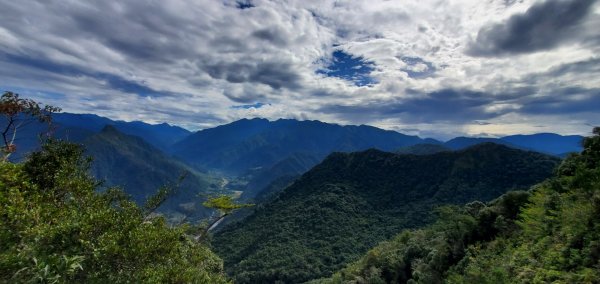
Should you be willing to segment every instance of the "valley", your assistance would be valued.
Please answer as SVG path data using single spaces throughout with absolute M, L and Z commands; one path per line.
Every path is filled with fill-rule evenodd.
M 185 134 L 176 127 L 111 121 L 97 116 L 62 114 L 57 121 L 57 137 L 83 144 L 87 155 L 94 157 L 90 172 L 102 181 L 101 191 L 117 185 L 138 204 L 143 204 L 163 186 L 173 190 L 156 211 L 172 224 L 201 222 L 216 217 L 215 212 L 201 204 L 212 196 L 227 195 L 238 202 L 255 203 L 254 207 L 241 209 L 210 227 L 214 249 L 224 260 L 225 270 L 236 283 L 298 283 L 330 276 L 354 261 L 379 243 L 406 229 L 417 229 L 435 223 L 439 206 L 458 206 L 474 202 L 489 202 L 511 191 L 524 191 L 549 177 L 560 162 L 559 153 L 577 151 L 582 138 L 543 134 L 494 139 L 458 138 L 445 142 L 404 135 L 371 127 L 338 126 L 319 122 L 244 120 L 215 128 Z M 150 143 L 149 139 L 165 130 L 170 134 L 175 129 L 180 139 Z M 138 136 L 140 129 L 151 132 Z M 33 137 L 22 136 L 33 142 Z M 241 131 L 246 135 L 234 135 Z

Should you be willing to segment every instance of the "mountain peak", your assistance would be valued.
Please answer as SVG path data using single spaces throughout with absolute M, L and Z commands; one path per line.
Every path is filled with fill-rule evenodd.
M 114 125 L 110 124 L 109 125 L 105 125 L 101 130 L 100 132 L 103 133 L 115 133 L 122 134 Z

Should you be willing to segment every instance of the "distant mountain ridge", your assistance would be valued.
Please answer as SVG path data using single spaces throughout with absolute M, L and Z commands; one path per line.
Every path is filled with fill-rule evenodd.
M 503 141 L 522 147 L 528 148 L 539 152 L 557 155 L 561 155 L 565 153 L 582 151 L 582 143 L 583 137 L 578 135 L 570 135 L 564 136 L 552 133 L 537 133 L 539 134 L 523 135 L 513 135 L 500 138 Z
M 302 121 L 287 119 L 272 121 L 264 119 L 243 119 L 232 123 L 196 132 L 174 145 L 172 153 L 187 162 L 199 168 L 217 169 L 231 174 L 241 174 L 250 169 L 260 167 L 269 167 L 295 153 L 304 153 L 322 159 L 330 153 L 336 151 L 357 151 L 375 148 L 386 151 L 390 151 L 406 146 L 422 143 L 440 143 L 435 140 L 406 135 L 396 132 L 363 125 L 359 126 L 343 126 L 316 121 Z
M 570 152 L 581 152 L 582 136 L 574 135 L 564 136 L 552 133 L 543 133 L 524 135 L 513 135 L 497 138 L 465 137 L 457 137 L 444 142 L 433 139 L 407 135 L 366 125 L 354 126 L 343 126 L 317 121 L 301 121 L 290 119 L 281 119 L 274 121 L 259 118 L 243 119 L 227 124 L 194 132 L 167 123 L 151 124 L 139 121 L 117 121 L 93 114 L 58 113 L 53 115 L 56 137 L 78 142 L 99 131 L 107 125 L 112 125 L 123 133 L 140 137 L 157 148 L 178 156 L 188 163 L 200 168 L 224 170 L 239 174 L 248 169 L 271 166 L 293 153 L 303 153 L 317 156 L 321 159 L 333 151 L 357 151 L 374 148 L 386 151 L 395 151 L 401 148 L 421 144 L 441 145 L 453 150 L 459 150 L 478 144 L 488 142 L 560 156 Z M 43 125 L 33 124 L 21 130 L 17 140 L 25 151 L 30 151 L 39 144 L 37 136 L 46 130 Z M 238 164 L 240 157 L 247 158 L 247 162 Z
M 191 134 L 191 132 L 183 128 L 177 126 L 173 126 L 166 123 L 158 124 L 150 124 L 139 121 L 133 121 L 129 122 L 110 119 L 92 114 L 57 113 L 53 115 L 53 120 L 57 125 L 59 131 L 61 128 L 70 129 L 81 129 L 96 133 L 100 131 L 107 125 L 112 125 L 121 132 L 143 138 L 145 141 L 162 150 L 166 149 L 170 146 Z
M 519 150 L 491 143 L 485 143 L 459 151 L 447 151 L 429 155 L 409 155 L 389 153 L 373 149 L 351 153 L 333 153 L 285 189 L 257 207 L 255 212 L 242 222 L 232 224 L 223 228 L 214 237 L 215 250 L 224 258 L 227 271 L 235 277 L 236 283 L 298 283 L 328 275 L 379 242 L 407 228 L 421 226 L 433 220 L 432 208 L 444 204 L 462 204 L 476 200 L 488 201 L 510 190 L 524 189 L 550 176 L 558 162 L 558 158 L 534 152 Z
M 192 132 L 177 126 L 173 126 L 165 123 L 159 124 L 150 124 L 138 121 L 127 122 L 125 121 L 118 121 L 92 114 L 56 113 L 52 115 L 53 121 L 50 133 L 56 138 L 76 143 L 80 143 L 88 137 L 100 132 L 103 128 L 110 125 L 113 126 L 121 132 L 139 137 L 143 139 L 148 143 L 163 151 L 167 150 L 172 144 L 188 136 Z M 26 154 L 39 148 L 41 142 L 39 135 L 47 133 L 49 130 L 47 125 L 40 123 L 35 120 L 18 130 L 16 141 L 18 151 L 14 158 L 19 161 L 24 158 Z M 1 120 L 0 125 L 1 127 L 5 121 Z
M 569 135 L 565 136 L 552 133 L 537 133 L 539 134 L 519 135 L 512 135 L 499 138 L 458 137 L 452 139 L 447 141 L 443 145 L 451 149 L 456 150 L 463 149 L 481 143 L 490 142 L 516 148 L 535 151 L 543 153 L 561 156 L 566 153 L 573 152 L 580 152 L 582 149 L 582 143 L 583 137 L 578 135 Z

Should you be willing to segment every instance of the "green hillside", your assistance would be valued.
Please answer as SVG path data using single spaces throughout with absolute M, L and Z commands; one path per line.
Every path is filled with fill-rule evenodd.
M 528 192 L 511 192 L 490 203 L 473 202 L 463 207 L 454 207 L 441 210 L 440 219 L 433 225 L 421 230 L 406 231 L 372 249 L 358 261 L 338 272 L 332 278 L 320 280 L 314 283 L 538 283 L 600 283 L 600 128 L 594 128 L 595 136 L 584 140 L 584 152 L 571 156 L 562 162 L 555 176 L 535 186 Z
M 273 189 L 274 187 L 270 185 L 274 182 L 284 180 L 291 180 L 306 172 L 321 161 L 319 159 L 312 155 L 300 153 L 294 153 L 283 159 L 272 166 L 267 168 L 261 169 L 252 174 L 250 180 L 244 189 L 243 198 L 255 198 L 260 195 L 264 196 L 274 192 L 263 192 L 266 188 Z
M 448 151 L 452 151 L 451 149 L 439 144 L 431 144 L 421 143 L 423 144 L 418 144 L 401 148 L 395 151 L 395 153 L 402 154 L 427 155 L 442 152 Z
M 189 226 L 169 226 L 163 218 L 151 218 L 147 210 L 142 210 L 134 203 L 125 198 L 122 192 L 114 189 L 99 193 L 96 186 L 98 182 L 89 175 L 87 159 L 83 158 L 83 152 L 77 145 L 60 142 L 51 142 L 44 145 L 42 151 L 31 154 L 24 163 L 16 164 L 0 160 L 0 283 L 227 283 L 223 270 L 222 261 L 204 245 L 195 241 L 189 235 Z
M 220 180 L 210 176 L 191 169 L 173 158 L 168 156 L 139 137 L 127 135 L 120 132 L 112 126 L 107 126 L 102 131 L 87 138 L 83 141 L 87 154 L 93 157 L 92 170 L 93 175 L 103 181 L 105 186 L 119 186 L 139 204 L 143 204 L 147 198 L 155 194 L 161 186 L 178 184 L 179 175 L 185 176 L 174 193 L 163 205 L 159 210 L 169 213 L 177 213 L 200 217 L 206 217 L 209 211 L 201 206 L 201 198 L 200 194 L 220 190 Z
M 524 189 L 549 177 L 559 160 L 539 153 L 522 151 L 495 144 L 483 144 L 461 151 L 422 156 L 412 155 L 400 155 L 373 150 L 355 153 L 334 153 L 264 205 L 257 206 L 255 213 L 240 223 L 232 224 L 224 228 L 214 236 L 214 248 L 224 258 L 226 269 L 238 283 L 272 283 L 276 281 L 295 283 L 329 275 L 377 244 L 406 228 L 418 227 L 433 221 L 432 208 L 442 204 L 462 204 L 476 200 L 489 201 L 510 190 Z

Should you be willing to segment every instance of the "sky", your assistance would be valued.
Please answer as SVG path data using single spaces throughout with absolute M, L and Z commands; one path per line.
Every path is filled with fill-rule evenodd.
M 115 119 L 175 124 L 193 130 L 217 126 L 243 118 L 261 117 L 270 119 L 289 118 L 344 124 L 367 124 L 408 134 L 444 139 L 456 136 L 494 136 L 547 132 L 587 135 L 600 121 L 600 4 L 594 0 L 455 0 L 349 1 L 307 0 L 301 1 L 135 0 L 69 1 L 0 0 L 0 88 L 75 113 L 93 113 Z

